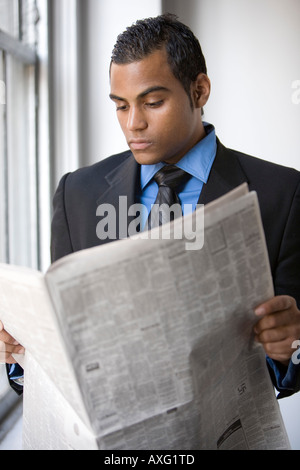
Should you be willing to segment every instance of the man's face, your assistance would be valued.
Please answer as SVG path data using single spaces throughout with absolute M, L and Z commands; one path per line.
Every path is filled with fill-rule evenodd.
M 201 119 L 201 109 L 199 103 L 195 103 L 194 109 L 192 109 L 190 100 L 180 81 L 175 78 L 167 61 L 167 55 L 165 50 L 159 50 L 140 61 L 123 65 L 111 64 L 111 92 L 110 96 L 116 105 L 118 119 L 129 146 L 137 162 L 141 164 L 152 164 L 163 161 L 169 163 L 176 163 L 205 135 Z

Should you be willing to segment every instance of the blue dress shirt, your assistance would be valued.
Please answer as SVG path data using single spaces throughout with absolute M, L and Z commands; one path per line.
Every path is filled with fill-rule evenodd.
M 215 129 L 211 124 L 203 123 L 207 135 L 186 154 L 176 165 L 192 176 L 186 184 L 183 189 L 178 195 L 182 208 L 183 216 L 195 210 L 203 185 L 207 181 L 216 155 L 217 147 Z M 145 210 L 142 214 L 142 226 L 144 227 L 152 205 L 155 201 L 158 190 L 158 184 L 152 179 L 156 172 L 164 166 L 164 162 L 151 165 L 141 165 L 141 186 L 140 203 L 143 204 Z

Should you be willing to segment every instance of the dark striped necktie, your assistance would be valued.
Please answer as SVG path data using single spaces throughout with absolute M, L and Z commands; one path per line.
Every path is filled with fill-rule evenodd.
M 179 199 L 177 193 L 178 191 L 183 189 L 184 185 L 191 176 L 183 170 L 173 165 L 166 165 L 154 175 L 153 179 L 155 180 L 159 187 L 157 196 L 148 218 L 148 223 L 146 228 L 150 229 L 169 222 L 178 216 L 182 215 L 182 211 Z M 169 210 L 172 205 L 174 210 Z

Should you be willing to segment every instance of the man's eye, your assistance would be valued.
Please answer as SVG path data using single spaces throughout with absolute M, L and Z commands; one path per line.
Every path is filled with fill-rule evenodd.
M 159 107 L 159 106 L 163 104 L 163 100 L 161 100 L 159 101 L 146 103 L 146 107 L 147 106 L 151 108 Z
M 118 106 L 116 107 L 116 111 L 125 111 L 127 109 L 127 105 L 122 105 L 124 106 Z

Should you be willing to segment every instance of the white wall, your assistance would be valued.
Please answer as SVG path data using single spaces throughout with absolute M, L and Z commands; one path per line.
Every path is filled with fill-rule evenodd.
M 80 156 L 81 164 L 93 163 L 116 153 L 126 150 L 128 146 L 118 125 L 114 106 L 109 97 L 110 90 L 109 85 L 109 68 L 112 49 L 119 34 L 138 19 L 161 14 L 161 0 L 83 0 L 79 0 L 79 31 L 81 54 L 78 59 L 79 69 L 81 102 L 79 131 L 80 135 Z
M 300 55 L 299 51 L 300 37 L 300 2 L 296 0 L 171 0 L 164 2 L 166 10 L 177 13 L 182 21 L 188 23 L 200 40 L 207 63 L 209 76 L 212 82 L 212 93 L 204 115 L 207 120 L 214 123 L 219 137 L 225 145 L 265 159 L 300 169 Z
M 163 0 L 163 10 L 178 14 L 180 20 L 189 25 L 199 39 L 207 61 L 208 73 L 212 83 L 212 93 L 205 111 L 205 119 L 214 124 L 220 140 L 229 147 L 278 163 L 300 169 L 300 4 L 299 0 Z M 300 394 L 278 401 L 293 449 L 300 449 L 300 437 L 298 419 L 300 412 Z
M 80 140 L 80 164 L 89 164 L 128 148 L 117 121 L 114 109 L 108 97 L 109 91 L 108 70 L 111 52 L 118 34 L 139 18 L 158 15 L 161 11 L 161 2 L 164 10 L 178 13 L 180 19 L 190 25 L 200 40 L 207 62 L 209 76 L 212 82 L 211 96 L 205 111 L 205 119 L 213 123 L 222 142 L 229 147 L 278 163 L 300 169 L 300 131 L 300 56 L 299 52 L 300 36 L 300 0 L 162 0 L 112 0 L 108 1 L 87 0 L 78 3 L 84 8 L 79 8 L 79 34 L 81 51 L 78 59 L 79 67 L 79 87 L 81 98 L 79 134 Z

